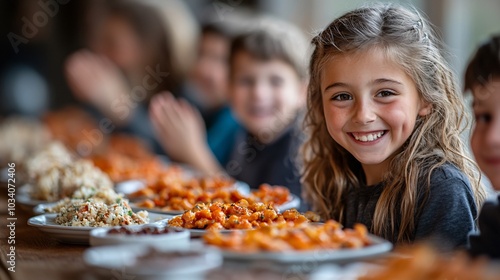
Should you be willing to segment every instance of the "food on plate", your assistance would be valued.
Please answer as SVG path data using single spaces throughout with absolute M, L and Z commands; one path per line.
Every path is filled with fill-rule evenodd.
M 135 159 L 120 153 L 114 152 L 106 152 L 108 153 L 90 156 L 90 159 L 95 165 L 109 176 L 113 182 L 119 182 L 136 179 L 140 179 L 149 182 L 153 181 L 165 168 L 160 160 L 154 157 Z
M 101 189 L 93 187 L 82 186 L 73 193 L 71 197 L 66 197 L 59 201 L 54 205 L 50 207 L 44 209 L 45 212 L 50 213 L 55 213 L 59 212 L 62 207 L 67 207 L 70 205 L 78 203 L 82 203 L 90 199 L 96 202 L 102 202 L 108 205 L 114 204 L 119 202 L 124 199 L 122 194 L 117 194 L 112 188 Z
M 98 167 L 107 174 L 109 175 L 113 182 L 120 182 L 135 179 L 140 179 L 152 183 L 167 169 L 156 155 L 152 154 L 149 148 L 139 139 L 135 137 L 120 134 L 111 136 L 106 146 L 102 151 L 95 153 L 89 157 L 94 163 Z M 181 170 L 178 168 L 174 171 L 181 174 Z
M 132 194 L 132 197 L 148 197 L 138 203 L 137 206 L 147 208 L 155 208 L 167 211 L 176 210 L 182 211 L 191 209 L 198 203 L 211 203 L 215 202 L 226 203 L 234 203 L 244 199 L 250 203 L 260 202 L 277 206 L 281 205 L 292 199 L 290 192 L 287 188 L 280 186 L 272 186 L 265 184 L 261 185 L 258 190 L 254 190 L 250 195 L 245 195 L 234 188 L 234 181 L 229 179 L 219 178 L 205 178 L 201 179 L 193 179 L 185 182 L 179 181 L 162 182 L 148 187 Z
M 359 278 L 361 280 L 403 279 L 411 280 L 424 279 L 432 280 L 451 279 L 473 280 L 480 279 L 484 280 L 491 279 L 500 279 L 500 270 L 489 267 L 485 259 L 470 259 L 465 252 L 456 252 L 450 255 L 444 255 L 440 254 L 430 246 L 426 244 L 419 244 L 405 248 L 399 251 L 400 255 L 397 255 L 389 260 L 384 266 Z
M 141 211 L 134 213 L 130 207 L 127 200 L 121 200 L 116 203 L 109 205 L 103 202 L 90 199 L 83 202 L 76 202 L 60 208 L 55 221 L 57 224 L 65 226 L 74 226 L 95 227 L 112 226 L 135 225 L 145 224 L 149 222 L 148 211 Z
M 246 199 L 242 199 L 234 203 L 222 203 L 218 202 L 205 204 L 203 203 L 197 204 L 191 209 L 169 220 L 168 224 L 173 227 L 180 227 L 188 229 L 204 229 L 209 230 L 232 229 L 248 229 L 257 228 L 274 224 L 285 224 L 288 226 L 296 226 L 310 221 L 306 216 L 301 214 L 295 209 L 286 210 L 281 214 L 270 204 L 265 204 L 261 202 L 257 202 L 249 203 Z
M 54 167 L 58 167 L 70 164 L 74 159 L 74 157 L 70 151 L 60 142 L 56 141 L 51 141 L 53 142 L 48 143 L 44 148 L 36 153 L 31 157 L 25 160 L 22 165 L 22 173 L 24 173 L 27 181 L 33 181 L 36 177 L 40 176 L 45 173 L 50 169 Z
M 93 117 L 83 110 L 76 107 L 67 107 L 59 110 L 46 113 L 42 118 L 44 123 L 51 133 L 54 139 L 61 141 L 65 146 L 84 155 L 90 154 L 92 151 L 99 150 L 101 145 L 104 143 L 103 138 L 104 136 Z
M 56 201 L 65 197 L 71 197 L 75 191 L 82 187 L 87 187 L 99 189 L 109 189 L 113 188 L 113 184 L 107 175 L 87 160 L 78 160 L 69 164 L 58 166 L 53 166 L 44 173 L 39 175 L 35 180 L 31 196 L 36 199 L 50 201 Z
M 28 158 L 43 148 L 48 142 L 50 138 L 50 133 L 41 123 L 36 120 L 20 117 L 11 117 L 3 120 L 0 124 L 0 163 L 14 162 L 19 163 Z
M 252 191 L 251 198 L 253 200 L 262 202 L 267 203 L 272 203 L 275 205 L 281 205 L 289 201 L 291 197 L 290 193 L 288 188 L 281 186 L 272 186 L 268 184 L 263 184 L 259 186 L 259 189 Z
M 217 231 L 211 231 L 203 236 L 204 242 L 217 247 L 228 250 L 248 253 L 260 251 L 269 251 L 273 252 L 315 250 L 318 249 L 324 250 L 361 248 L 373 244 L 368 237 L 367 229 L 364 225 L 356 224 L 353 229 L 342 229 L 342 225 L 333 220 L 329 220 L 323 224 L 316 224 L 306 223 L 296 227 L 287 227 L 282 224 L 273 225 L 250 231 L 235 231 L 228 234 L 222 234 Z

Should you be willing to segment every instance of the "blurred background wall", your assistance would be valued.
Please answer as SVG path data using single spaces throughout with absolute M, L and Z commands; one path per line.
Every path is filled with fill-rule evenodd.
M 0 115 L 7 115 L 16 113 L 41 114 L 44 110 L 57 108 L 76 102 L 70 93 L 63 74 L 63 64 L 66 57 L 76 50 L 83 47 L 88 34 L 99 15 L 100 7 L 104 1 L 94 0 L 0 0 L 0 27 L 3 34 L 0 49 Z M 478 0 L 474 1 L 464 0 L 393 0 L 388 2 L 409 3 L 427 15 L 436 27 L 447 45 L 449 53 L 448 59 L 461 78 L 467 62 L 477 44 L 491 34 L 500 32 L 500 0 Z M 304 31 L 312 36 L 316 30 L 320 30 L 336 17 L 349 10 L 364 4 L 363 0 L 217 0 L 186 0 L 185 2 L 196 18 L 201 20 L 208 14 L 216 14 L 216 20 L 223 21 L 228 17 L 235 16 L 242 10 L 252 13 L 270 15 L 289 20 L 300 26 Z

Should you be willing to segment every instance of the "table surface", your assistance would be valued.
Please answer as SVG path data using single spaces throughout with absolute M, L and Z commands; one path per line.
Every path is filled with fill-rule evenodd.
M 64 244 L 54 240 L 45 233 L 33 227 L 27 225 L 27 220 L 35 214 L 25 211 L 17 205 L 15 211 L 15 251 L 16 261 L 15 272 L 8 271 L 7 256 L 10 250 L 10 246 L 7 242 L 9 235 L 7 224 L 12 221 L 7 213 L 7 195 L 3 193 L 0 197 L 0 225 L 2 229 L 0 233 L 0 258 L 2 262 L 0 273 L 0 279 L 40 279 L 42 275 L 44 279 L 70 279 L 74 280 L 111 279 L 135 279 L 136 277 L 127 275 L 120 271 L 109 271 L 109 274 L 99 274 L 85 264 L 82 257 L 84 252 L 90 246 Z M 320 263 L 306 263 L 287 266 L 279 266 L 266 263 L 233 263 L 225 261 L 222 267 L 208 273 L 205 279 L 236 279 L 240 280 L 251 279 L 309 279 L 309 272 L 319 267 Z

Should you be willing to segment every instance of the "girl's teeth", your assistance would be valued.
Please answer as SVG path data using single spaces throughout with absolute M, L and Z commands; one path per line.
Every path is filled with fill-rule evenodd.
M 376 140 L 381 137 L 384 133 L 385 132 L 377 132 L 379 133 L 375 133 L 366 135 L 359 136 L 353 133 L 354 138 L 359 141 L 364 142 L 368 142 Z

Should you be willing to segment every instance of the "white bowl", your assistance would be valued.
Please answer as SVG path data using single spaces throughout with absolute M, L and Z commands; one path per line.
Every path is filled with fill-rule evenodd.
M 222 257 L 219 251 L 210 248 L 195 246 L 189 246 L 183 249 L 153 249 L 149 246 L 145 246 L 141 244 L 124 244 L 120 245 L 95 247 L 90 248 L 85 251 L 83 257 L 85 263 L 91 267 L 104 278 L 108 279 L 113 276 L 120 275 L 125 279 L 161 279 L 165 280 L 182 279 L 204 279 L 204 276 L 208 271 L 218 267 L 222 264 Z
M 139 244 L 148 245 L 155 248 L 162 249 L 187 248 L 190 243 L 190 233 L 186 230 L 177 230 L 166 228 L 171 232 L 159 234 L 136 234 L 114 233 L 108 233 L 113 229 L 123 228 L 119 226 L 118 227 L 104 228 L 96 228 L 90 232 L 90 245 L 95 246 L 109 245 L 126 244 Z M 158 225 L 153 225 L 141 225 L 127 226 L 123 227 L 133 232 L 138 231 L 144 228 L 153 228 L 161 230 L 165 229 L 165 227 Z

